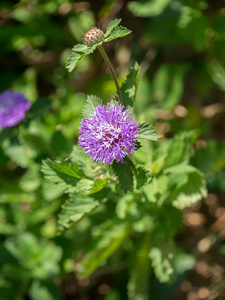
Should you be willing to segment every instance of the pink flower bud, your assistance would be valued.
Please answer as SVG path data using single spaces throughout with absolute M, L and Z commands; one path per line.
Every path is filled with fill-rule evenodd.
M 83 43 L 89 46 L 93 46 L 93 45 L 98 43 L 103 40 L 104 35 L 103 31 L 95 27 L 95 28 L 90 29 L 84 36 L 83 42 L 85 42 Z

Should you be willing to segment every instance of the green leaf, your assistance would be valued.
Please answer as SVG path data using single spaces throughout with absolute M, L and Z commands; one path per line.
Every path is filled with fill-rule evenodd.
M 101 103 L 102 105 L 102 100 L 98 97 L 94 95 L 89 95 L 91 96 L 87 96 L 86 104 L 85 105 L 82 111 L 82 116 L 85 118 L 90 118 L 91 113 L 92 113 L 96 106 L 100 105 Z
M 53 200 L 57 199 L 63 195 L 64 191 L 57 185 L 53 183 L 46 179 L 45 178 L 42 184 L 42 192 L 44 199 L 48 201 L 49 202 L 53 201 Z
M 131 68 L 129 74 L 128 74 L 126 79 L 123 83 L 120 89 L 121 91 L 121 92 L 123 103 L 126 107 L 134 107 L 134 104 L 136 96 L 138 86 L 139 82 L 140 72 L 140 68 L 138 64 L 136 62 L 134 66 L 134 67 Z
M 193 132 L 186 132 L 179 135 L 176 135 L 173 139 L 169 140 L 165 140 L 161 143 L 160 143 L 158 148 L 155 152 L 154 154 L 154 158 L 152 168 L 152 173 L 157 174 L 163 170 L 164 170 L 174 165 L 176 165 L 182 163 L 186 163 L 189 161 L 191 153 L 191 146 L 195 137 L 193 136 Z
M 135 16 L 140 17 L 148 17 L 157 16 L 161 14 L 171 1 L 172 0 L 151 0 L 153 1 L 137 2 L 138 1 L 133 2 L 133 1 L 128 3 L 128 8 Z
M 172 200 L 172 204 L 178 209 L 182 209 L 198 202 L 203 198 L 207 196 L 207 192 L 206 183 L 202 173 L 198 170 L 192 166 L 188 165 L 187 166 L 183 165 L 179 165 L 167 169 L 167 173 L 170 172 L 169 177 L 169 184 L 170 188 L 176 187 L 173 193 L 171 193 Z M 186 173 L 186 177 L 184 177 L 182 181 L 182 174 Z
M 118 26 L 121 21 L 122 20 L 116 19 L 109 23 L 108 27 L 105 34 L 104 35 L 104 39 L 101 41 L 91 46 L 85 45 L 86 44 L 81 44 L 75 45 L 72 49 L 72 51 L 66 63 L 66 69 L 67 67 L 70 73 L 84 57 L 89 54 L 94 52 L 94 50 L 105 42 L 108 42 L 117 38 L 123 37 L 131 33 L 131 31 L 124 27 L 120 26 L 118 28 Z
M 131 276 L 128 285 L 128 294 L 129 300 L 148 300 L 149 298 L 149 285 L 150 263 L 149 253 L 150 249 L 150 237 L 149 232 L 144 238 L 141 245 L 135 253 L 133 259 L 134 265 L 131 271 Z
M 159 206 L 164 199 L 164 196 L 166 196 L 168 189 L 168 176 L 164 175 L 161 176 L 155 177 L 153 177 L 153 180 L 148 184 L 147 184 L 143 187 L 143 191 L 148 201 L 153 202 L 153 203 L 158 202 L 158 204 Z
M 86 254 L 80 263 L 81 264 L 78 272 L 81 277 L 88 277 L 92 273 L 110 256 L 119 248 L 127 237 L 130 232 L 129 228 L 124 224 L 116 224 L 112 223 L 110 227 L 105 229 L 102 233 L 101 237 L 98 239 L 94 245 L 94 248 L 90 252 Z
M 63 163 L 54 162 L 49 159 L 46 160 L 49 166 L 53 169 L 60 172 L 61 173 L 68 175 L 72 177 L 78 178 L 80 179 L 84 177 L 84 173 L 83 172 L 80 168 L 78 164 L 69 165 L 61 164 Z
M 161 138 L 161 136 L 151 124 L 147 124 L 143 123 L 141 124 L 140 124 L 137 136 L 137 138 L 150 140 L 155 141 L 156 141 Z
M 132 167 L 133 169 L 133 164 L 129 158 L 125 157 L 124 159 L 125 163 L 118 163 L 114 160 L 111 166 L 113 170 L 118 177 L 119 183 L 121 187 L 121 189 L 125 192 L 123 193 L 127 193 L 127 191 L 132 189 L 133 183 L 133 172 Z
M 76 187 L 76 191 L 81 195 L 85 196 L 86 195 L 90 195 L 95 193 L 101 190 L 107 184 L 108 180 L 108 178 L 98 178 L 93 181 L 93 180 L 88 179 L 84 178 L 86 179 L 81 179 L 78 183 Z
M 114 19 L 116 20 L 112 20 L 109 24 L 106 30 L 106 32 L 104 36 L 104 37 L 108 37 L 109 35 L 112 31 L 114 29 L 118 26 L 121 21 L 121 19 Z
M 76 194 L 71 195 L 70 199 L 68 199 L 62 207 L 62 211 L 59 216 L 58 225 L 58 231 L 62 231 L 69 228 L 70 227 L 75 223 L 79 221 L 83 218 L 91 214 L 103 203 L 107 200 L 107 196 L 110 191 L 110 189 L 108 188 L 104 188 L 106 189 L 102 190 L 91 197 L 86 196 L 82 197 Z
M 110 30 L 109 28 L 110 33 L 106 35 L 105 34 L 104 42 L 108 42 L 115 39 L 123 37 L 131 33 L 131 31 L 126 28 L 121 26 L 117 27 L 120 22 L 119 20 L 115 20 L 113 21 L 117 21 L 111 25 L 110 26 Z
M 169 282 L 171 280 L 172 276 L 174 273 L 173 263 L 174 255 L 174 247 L 172 242 L 170 241 L 163 241 L 156 243 L 159 245 L 154 245 L 151 249 L 149 254 L 152 262 L 152 266 L 154 270 L 155 274 L 160 282 L 163 283 Z
M 68 71 L 71 72 L 76 66 L 87 54 L 88 46 L 83 44 L 79 44 L 74 46 L 70 55 L 66 63 L 66 68 L 68 68 Z
M 71 193 L 76 191 L 76 185 L 79 179 L 83 177 L 83 172 L 82 172 L 77 164 L 75 164 L 71 166 L 67 165 L 62 165 L 64 164 L 54 162 L 49 159 L 48 159 L 44 161 L 43 160 L 41 171 L 45 174 L 45 178 L 51 181 L 52 183 L 57 184 L 60 189 L 67 193 Z

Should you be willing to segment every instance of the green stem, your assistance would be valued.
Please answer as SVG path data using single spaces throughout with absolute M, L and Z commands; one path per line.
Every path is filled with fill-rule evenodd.
M 98 48 L 103 58 L 108 66 L 110 70 L 114 81 L 116 86 L 118 96 L 120 104 L 122 105 L 122 98 L 119 86 L 116 75 L 115 70 L 114 70 L 112 65 L 105 51 L 102 46 L 99 46 Z

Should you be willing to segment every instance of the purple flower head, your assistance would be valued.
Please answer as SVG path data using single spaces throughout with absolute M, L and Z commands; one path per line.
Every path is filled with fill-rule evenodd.
M 118 162 L 124 162 L 123 158 L 128 154 L 132 154 L 137 147 L 136 143 L 137 137 L 135 136 L 138 132 L 138 125 L 134 123 L 134 119 L 128 119 L 131 114 L 130 109 L 123 110 L 124 106 L 120 105 L 116 106 L 115 102 L 112 104 L 96 106 L 89 119 L 82 119 L 80 128 L 79 142 L 79 146 L 83 147 L 83 151 L 92 157 L 90 158 L 95 162 L 102 161 L 100 162 L 110 164 L 114 159 Z
M 6 91 L 1 94 L 0 95 L 0 127 L 3 128 L 10 127 L 15 125 L 22 121 L 25 117 L 25 112 L 31 107 L 31 103 L 25 98 L 23 94 L 11 91 Z

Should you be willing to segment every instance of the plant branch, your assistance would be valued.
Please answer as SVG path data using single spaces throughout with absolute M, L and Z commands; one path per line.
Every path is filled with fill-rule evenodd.
M 120 104 L 122 105 L 122 98 L 119 86 L 116 75 L 115 71 L 105 51 L 102 46 L 99 46 L 98 48 L 103 58 L 108 66 L 110 70 L 114 81 L 116 86 L 118 96 Z

